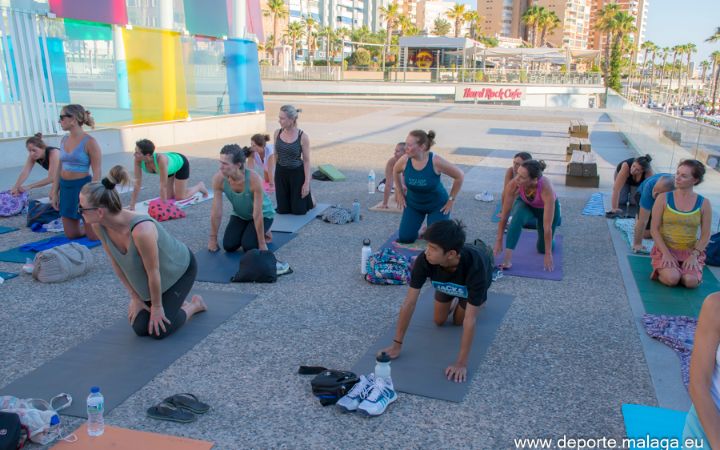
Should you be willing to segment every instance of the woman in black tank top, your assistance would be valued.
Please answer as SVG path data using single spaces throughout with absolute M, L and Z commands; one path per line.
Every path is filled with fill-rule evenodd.
M 275 150 L 277 157 L 275 176 L 275 182 L 277 206 L 277 213 L 284 214 L 304 215 L 315 206 L 310 191 L 310 144 L 308 135 L 301 130 L 297 128 L 297 117 L 300 110 L 291 105 L 285 105 L 280 108 L 279 119 L 281 129 L 275 133 Z
M 42 134 L 38 133 L 27 139 L 26 144 L 28 155 L 26 162 L 16 182 L 11 190 L 11 195 L 18 195 L 23 192 L 36 188 L 52 184 L 59 166 L 59 157 L 58 148 L 47 146 L 42 139 Z M 22 185 L 27 179 L 36 164 L 38 164 L 48 171 L 47 177 L 38 181 L 26 185 Z
M 636 197 L 637 187 L 647 178 L 651 177 L 654 173 L 650 165 L 652 158 L 649 154 L 636 158 L 631 158 L 619 163 L 616 169 L 611 201 L 611 209 L 607 214 L 613 216 L 623 212 L 622 206 L 629 204 L 635 206 L 639 203 Z

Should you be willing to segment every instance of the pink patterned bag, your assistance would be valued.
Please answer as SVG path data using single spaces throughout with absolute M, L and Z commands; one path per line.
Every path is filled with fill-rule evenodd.
M 148 207 L 148 213 L 151 217 L 159 222 L 161 222 L 173 219 L 186 218 L 186 213 L 175 204 L 175 200 L 168 200 L 164 202 L 158 198 L 149 202 Z

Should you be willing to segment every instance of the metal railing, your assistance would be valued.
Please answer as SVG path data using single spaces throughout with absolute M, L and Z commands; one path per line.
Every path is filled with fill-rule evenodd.
M 342 80 L 342 70 L 340 66 L 326 66 L 304 67 L 298 67 L 295 69 L 285 69 L 284 67 L 260 65 L 260 74 L 262 79 L 271 80 L 299 80 L 308 81 L 312 80 L 317 81 L 338 81 Z

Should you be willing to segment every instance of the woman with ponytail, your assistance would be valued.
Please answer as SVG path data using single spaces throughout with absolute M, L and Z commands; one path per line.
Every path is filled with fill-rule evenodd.
M 59 149 L 55 147 L 49 146 L 43 141 L 43 137 L 41 133 L 37 133 L 26 140 L 26 148 L 28 152 L 28 156 L 25 164 L 15 184 L 11 190 L 11 195 L 17 195 L 32 189 L 52 184 L 54 182 L 59 166 Z M 47 177 L 33 183 L 26 185 L 22 185 L 29 176 L 36 164 L 45 169 L 48 173 Z
M 80 222 L 81 217 L 78 211 L 79 194 L 84 185 L 92 181 L 99 181 L 101 172 L 101 150 L 96 140 L 83 130 L 84 125 L 94 128 L 95 123 L 89 112 L 80 105 L 71 103 L 63 108 L 59 117 L 59 123 L 62 129 L 69 133 L 62 138 L 60 145 L 60 160 L 61 170 L 57 171 L 50 197 L 54 208 L 59 211 L 62 219 L 65 235 L 71 239 L 79 238 L 85 235 L 92 240 L 99 239 L 90 227 L 84 230 Z
M 639 195 L 638 190 L 642 182 L 654 175 L 651 165 L 652 157 L 648 154 L 637 158 L 631 158 L 623 161 L 617 165 L 614 177 L 614 182 L 611 200 L 612 209 L 606 213 L 607 217 L 614 217 L 624 212 L 622 206 L 628 204 L 633 206 L 637 206 L 639 202 Z
M 275 169 L 277 156 L 274 151 L 274 145 L 270 143 L 271 137 L 267 134 L 256 134 L 251 137 L 251 144 L 247 153 L 247 166 L 259 174 L 263 180 L 266 192 L 275 192 Z
M 554 232 L 561 220 L 559 201 L 550 180 L 543 176 L 543 171 L 546 167 L 545 161 L 529 160 L 522 163 L 517 170 L 517 175 L 508 183 L 504 197 L 494 252 L 496 256 L 501 254 L 503 250 L 503 235 L 510 215 L 512 220 L 507 230 L 504 259 L 499 268 L 504 269 L 510 269 L 512 265 L 512 254 L 519 240 L 522 231 L 523 225 L 533 218 L 537 220 L 537 230 L 538 236 L 536 246 L 538 253 L 544 254 L 544 269 L 548 271 L 554 271 L 554 265 L 552 253 Z
M 128 319 L 137 336 L 150 336 L 161 339 L 175 332 L 193 315 L 207 309 L 204 300 L 199 295 L 192 296 L 191 300 L 186 300 L 194 283 L 197 271 L 195 258 L 187 246 L 168 233 L 162 226 L 149 216 L 137 214 L 123 208 L 119 195 L 115 189 L 116 184 L 129 185 L 129 175 L 124 167 L 116 165 L 102 181 L 86 184 L 80 193 L 78 213 L 100 238 L 117 276 L 129 294 Z
M 405 243 L 413 243 L 418 237 L 419 231 L 426 218 L 428 226 L 436 222 L 449 219 L 452 208 L 463 183 L 463 172 L 456 166 L 430 151 L 434 143 L 435 135 L 434 131 L 415 130 L 410 132 L 405 141 L 405 154 L 399 158 L 393 169 L 395 186 L 406 186 L 407 193 L 402 189 L 396 189 L 395 194 L 398 208 L 403 210 L 398 236 L 398 242 Z M 453 178 L 453 184 L 449 196 L 441 181 L 441 173 Z

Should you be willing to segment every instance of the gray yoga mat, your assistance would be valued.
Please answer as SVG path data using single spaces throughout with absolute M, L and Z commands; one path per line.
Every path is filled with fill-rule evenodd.
M 442 328 L 433 324 L 434 289 L 425 289 L 422 293 L 404 340 L 401 356 L 391 363 L 392 380 L 396 391 L 449 401 L 461 402 L 467 393 L 474 375 L 479 365 L 493 341 L 496 333 L 513 299 L 511 295 L 489 292 L 487 301 L 478 314 L 474 339 L 468 362 L 467 382 L 457 383 L 447 380 L 444 374 L 445 369 L 454 362 L 459 351 L 462 332 L 462 326 L 452 326 L 449 321 Z M 392 344 L 396 329 L 396 322 L 387 331 L 383 333 L 351 370 L 358 374 L 369 374 L 374 370 L 375 358 L 378 351 Z
M 193 317 L 182 327 L 173 334 L 162 340 L 136 336 L 125 317 L 119 317 L 117 322 L 19 379 L 0 389 L 0 395 L 10 395 L 22 398 L 41 398 L 47 400 L 60 393 L 69 393 L 73 399 L 73 404 L 60 414 L 83 418 L 87 418 L 85 400 L 92 386 L 99 386 L 105 400 L 105 412 L 109 412 L 148 383 L 162 371 L 192 348 L 219 326 L 253 300 L 256 295 L 196 290 L 191 293 L 202 295 L 208 306 L 208 310 Z
M 208 282 L 225 284 L 231 282 L 230 279 L 237 273 L 240 259 L 245 252 L 239 251 L 229 253 L 222 250 L 215 252 L 210 252 L 206 248 L 195 253 L 198 269 L 196 281 Z M 273 241 L 268 245 L 268 249 L 274 252 L 298 235 L 294 233 L 273 232 Z
M 331 205 L 322 203 L 318 203 L 315 208 L 309 211 L 304 215 L 280 214 L 276 214 L 273 223 L 271 227 L 271 231 L 276 232 L 297 233 L 299 230 L 325 211 Z

